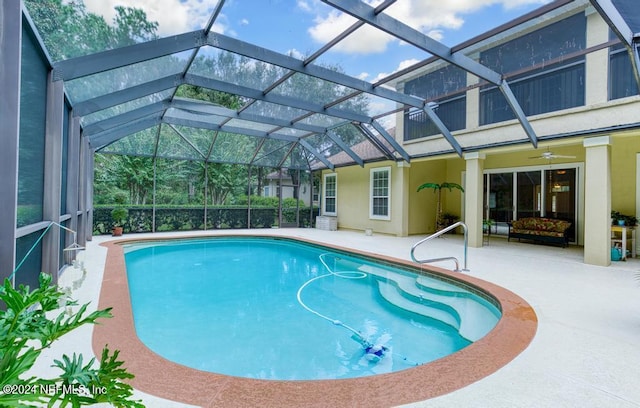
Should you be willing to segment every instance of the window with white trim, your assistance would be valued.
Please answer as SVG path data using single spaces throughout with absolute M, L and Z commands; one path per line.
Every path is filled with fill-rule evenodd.
M 333 173 L 331 174 L 325 174 L 323 182 L 323 213 L 326 215 L 330 215 L 334 216 L 337 215 L 337 174 Z
M 390 220 L 390 179 L 391 167 L 384 167 L 382 168 L 375 168 L 370 170 L 370 218 L 375 219 Z

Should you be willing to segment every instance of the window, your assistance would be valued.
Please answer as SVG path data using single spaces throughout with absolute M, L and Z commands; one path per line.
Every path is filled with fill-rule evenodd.
M 480 63 L 508 78 L 514 95 L 526 115 L 535 115 L 585 105 L 585 57 L 583 51 L 586 47 L 586 17 L 584 13 L 579 13 L 565 19 L 514 39 L 480 53 Z M 514 119 L 515 116 L 502 93 L 494 86 L 484 86 L 481 91 L 480 108 L 480 125 L 484 125 Z
M 548 69 L 545 73 L 511 81 L 511 87 L 514 95 L 526 115 L 535 115 L 585 105 L 585 91 L 584 86 L 585 70 L 584 59 L 571 65 L 567 64 L 555 70 Z M 504 96 L 495 86 L 481 91 L 480 114 L 480 124 L 484 125 L 514 119 L 516 117 Z
M 638 86 L 633 71 L 633 67 L 628 52 L 620 46 L 618 47 L 613 47 L 610 49 L 609 70 L 609 100 L 613 100 L 630 96 L 638 95 Z
M 448 65 L 444 67 L 409 81 L 405 84 L 404 93 L 410 95 L 418 96 L 434 103 L 434 111 L 450 132 L 466 128 L 466 97 L 467 73 L 462 69 L 452 65 Z M 405 113 L 405 130 L 404 141 L 440 134 L 440 130 L 431 120 L 423 110 Z
M 462 93 L 453 98 L 438 103 L 434 108 L 437 115 L 449 131 L 454 131 L 464 129 L 466 125 L 466 94 Z M 439 134 L 441 131 L 422 109 L 417 111 L 405 113 L 405 129 L 404 140 L 406 141 Z
M 22 57 L 23 61 L 21 65 L 20 110 L 18 190 L 18 214 L 16 226 L 21 227 L 38 222 L 43 220 L 44 173 L 45 151 L 47 84 L 48 68 L 46 60 L 40 51 L 37 39 L 30 31 L 23 27 Z
M 370 218 L 388 220 L 390 219 L 390 167 L 385 167 L 383 168 L 371 169 L 370 176 Z
M 334 174 L 324 174 L 324 181 L 323 185 L 324 189 L 324 200 L 323 213 L 326 215 L 337 215 L 337 174 L 333 173 Z

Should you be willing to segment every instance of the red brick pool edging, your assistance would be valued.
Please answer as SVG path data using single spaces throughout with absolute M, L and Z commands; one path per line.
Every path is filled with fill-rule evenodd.
M 130 300 L 122 243 L 144 241 L 137 238 L 102 243 L 108 250 L 98 308 L 112 307 L 113 318 L 103 320 L 94 327 L 92 344 L 95 354 L 100 356 L 103 346 L 108 345 L 111 350 L 118 349 L 128 371 L 136 376 L 129 383 L 141 391 L 162 398 L 205 407 L 324 407 L 328 406 L 379 407 L 398 405 L 429 399 L 460 389 L 493 373 L 511 361 L 529 345 L 537 331 L 537 318 L 533 309 L 524 299 L 504 288 L 468 275 L 456 274 L 441 268 L 429 267 L 430 272 L 464 282 L 494 296 L 502 309 L 502 317 L 493 330 L 481 339 L 455 353 L 427 364 L 396 372 L 352 379 L 305 381 L 285 381 L 261 380 L 229 376 L 196 370 L 167 360 L 147 348 L 136 336 Z M 299 241 L 349 251 L 415 268 L 417 264 L 398 259 L 312 241 L 295 237 Z

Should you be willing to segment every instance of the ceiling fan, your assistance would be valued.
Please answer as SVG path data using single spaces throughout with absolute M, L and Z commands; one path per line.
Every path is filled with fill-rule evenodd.
M 549 160 L 559 158 L 574 158 L 577 156 L 569 155 L 561 155 L 552 153 L 549 149 L 540 155 L 531 157 L 528 158 L 531 159 L 544 159 Z

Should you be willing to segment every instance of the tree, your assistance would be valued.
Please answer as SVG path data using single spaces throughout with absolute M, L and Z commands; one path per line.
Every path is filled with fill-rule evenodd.
M 128 193 L 129 198 L 128 202 L 132 205 L 141 205 L 146 204 L 147 200 L 152 194 L 154 178 L 153 159 L 148 157 L 144 157 L 120 155 L 98 155 L 96 161 L 95 191 L 99 194 L 111 190 L 115 187 Z
M 446 227 L 443 223 L 442 214 L 441 199 L 441 195 L 442 189 L 448 189 L 450 192 L 454 188 L 458 189 L 463 192 L 465 191 L 462 186 L 456 183 L 444 182 L 440 184 L 436 183 L 427 182 L 418 187 L 417 192 L 421 191 L 422 189 L 429 188 L 433 189 L 436 194 L 437 192 L 436 217 L 436 232 Z
M 221 205 L 225 203 L 229 194 L 238 193 L 242 192 L 247 183 L 247 176 L 246 171 L 242 171 L 247 167 L 229 164 L 219 163 L 201 163 L 199 177 L 200 185 L 204 185 L 206 170 L 207 190 L 207 194 L 206 201 L 214 205 Z
M 112 44 L 122 47 L 122 46 L 131 45 L 156 39 L 158 26 L 158 22 L 149 22 L 145 12 L 141 9 L 131 7 L 115 6 L 116 14 L 114 18 L 114 24 L 112 29 L 114 33 Z
M 24 0 L 26 7 L 41 35 L 48 51 L 54 61 L 58 61 L 128 45 L 157 38 L 158 23 L 148 21 L 144 11 L 136 8 L 115 6 L 116 15 L 111 26 L 101 16 L 87 12 L 85 5 L 82 1 L 63 2 L 62 0 Z

